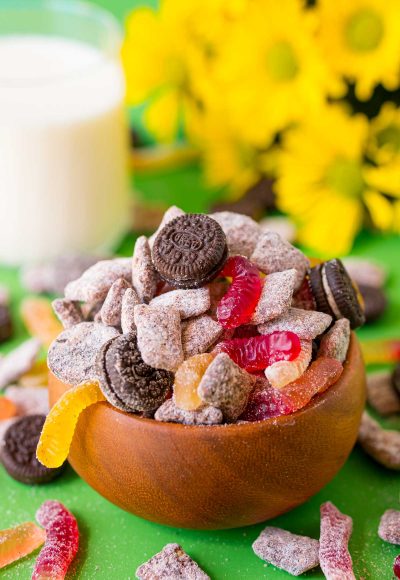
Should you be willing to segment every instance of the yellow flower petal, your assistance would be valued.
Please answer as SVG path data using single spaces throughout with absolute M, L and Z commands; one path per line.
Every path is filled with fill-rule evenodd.
M 376 191 L 369 190 L 364 193 L 364 200 L 370 214 L 372 221 L 376 227 L 383 231 L 389 230 L 392 228 L 394 215 L 393 208 L 393 204 L 386 198 Z
M 172 141 L 176 135 L 178 125 L 179 105 L 179 94 L 174 90 L 168 90 L 156 97 L 147 108 L 144 115 L 144 121 L 149 131 L 154 134 L 156 138 L 162 142 Z
M 400 198 L 400 155 L 395 161 L 389 164 L 374 168 L 373 167 L 369 168 L 364 171 L 364 176 L 369 186 L 377 190 L 395 197 Z
M 346 255 L 351 249 L 354 238 L 361 226 L 362 218 L 362 207 L 356 200 L 339 196 L 325 195 L 321 192 L 320 200 L 315 204 L 312 217 L 299 229 L 299 241 L 306 246 L 315 250 L 327 257 L 332 257 Z

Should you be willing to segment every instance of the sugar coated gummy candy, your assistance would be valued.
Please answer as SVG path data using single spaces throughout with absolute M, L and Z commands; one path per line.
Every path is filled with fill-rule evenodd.
M 27 522 L 14 527 L 0 531 L 0 569 L 19 559 L 31 553 L 44 543 L 46 536 L 45 530 L 44 530 L 32 522 Z
M 82 411 L 90 405 L 106 400 L 97 382 L 87 382 L 70 389 L 64 393 L 51 410 L 45 421 L 39 441 L 37 449 L 37 458 L 41 463 L 47 467 L 59 467 L 67 458 L 77 422 Z
M 203 375 L 207 368 L 214 359 L 214 355 L 209 353 L 195 355 L 183 362 L 178 369 L 175 375 L 174 387 L 174 400 L 177 407 L 187 411 L 193 411 L 199 408 L 203 403 L 197 392 L 197 388 Z
M 265 374 L 268 380 L 274 388 L 281 388 L 300 377 L 304 372 L 310 363 L 312 355 L 312 341 L 301 340 L 301 350 L 298 356 L 293 361 L 279 361 L 271 365 L 265 369 Z
M 352 531 L 352 518 L 342 513 L 329 501 L 321 505 L 320 511 L 321 515 L 319 556 L 321 568 L 327 580 L 356 580 L 353 571 L 352 559 L 348 549 L 348 544 Z
M 400 579 L 400 555 L 398 555 L 395 560 L 394 563 L 393 568 L 393 572 L 395 576 L 395 578 Z
M 291 411 L 290 403 L 283 398 L 279 390 L 272 388 L 267 379 L 259 376 L 254 390 L 250 395 L 247 405 L 244 412 L 240 418 L 241 420 L 253 422 L 258 421 L 262 421 L 274 417 L 289 414 Z
M 18 411 L 16 406 L 14 402 L 10 399 L 6 397 L 2 396 L 1 398 L 0 396 L 0 420 L 8 419 L 17 415 Z
M 301 377 L 281 389 L 280 392 L 287 404 L 291 408 L 291 412 L 297 411 L 307 405 L 316 394 L 324 392 L 328 388 L 337 381 L 343 371 L 343 367 L 341 363 L 335 359 L 321 357 L 311 364 Z
M 21 305 L 21 316 L 24 323 L 31 335 L 39 339 L 44 346 L 48 347 L 53 341 L 63 330 L 63 326 L 55 316 L 49 301 L 43 298 L 26 298 Z
M 292 332 L 275 332 L 268 335 L 257 336 L 246 338 L 236 338 L 229 340 L 223 341 L 217 345 L 217 350 L 227 353 L 234 362 L 249 372 L 253 372 L 263 370 L 270 365 L 276 362 L 284 360 L 293 360 L 299 355 L 301 347 L 299 338 Z
M 79 532 L 77 522 L 72 513 L 64 506 L 60 502 L 48 500 L 44 502 L 37 512 L 36 517 L 38 523 L 44 527 L 46 531 L 46 539 L 45 544 L 38 556 L 35 565 L 32 576 L 32 580 L 63 580 L 73 559 L 77 553 L 79 545 Z
M 235 328 L 250 321 L 259 300 L 262 290 L 262 283 L 258 269 L 247 259 L 242 256 L 235 256 L 228 259 L 224 267 L 219 275 L 223 277 L 232 277 L 232 283 L 226 294 L 222 298 L 217 308 L 217 314 L 218 320 L 224 328 Z

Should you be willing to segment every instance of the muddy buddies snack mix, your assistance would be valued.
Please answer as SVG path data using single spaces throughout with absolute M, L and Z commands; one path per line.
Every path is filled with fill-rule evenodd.
M 48 358 L 49 369 L 61 380 L 71 385 L 95 381 L 109 404 L 127 413 L 144 413 L 158 421 L 168 421 L 191 425 L 216 425 L 240 420 L 255 421 L 292 413 L 300 409 L 338 380 L 345 364 L 350 340 L 350 330 L 363 322 L 363 314 L 359 296 L 340 260 L 332 260 L 312 268 L 307 257 L 276 233 L 260 227 L 250 218 L 229 211 L 210 215 L 186 214 L 178 208 L 170 208 L 150 241 L 143 235 L 136 242 L 132 257 L 99 261 L 66 286 L 65 296 L 52 304 L 65 329 L 50 346 Z M 264 381 L 261 389 L 254 385 Z

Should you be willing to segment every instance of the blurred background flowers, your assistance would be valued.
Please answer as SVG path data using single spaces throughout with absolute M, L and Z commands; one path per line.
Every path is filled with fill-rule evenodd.
M 387 232 L 400 232 L 400 19 L 399 0 L 321 0 L 312 4 L 295 0 L 194 0 L 188 2 L 161 0 L 158 9 L 138 8 L 129 16 L 123 54 L 128 86 L 128 100 L 131 105 L 144 105 L 143 124 L 152 136 L 161 143 L 187 140 L 201 152 L 205 175 L 210 185 L 224 187 L 230 199 L 236 200 L 263 183 L 272 184 L 277 209 L 290 215 L 298 227 L 298 242 L 324 256 L 345 255 L 351 248 L 355 237 L 362 227 Z

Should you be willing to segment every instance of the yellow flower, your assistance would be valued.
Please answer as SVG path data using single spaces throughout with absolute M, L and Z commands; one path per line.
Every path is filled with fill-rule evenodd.
M 400 110 L 393 102 L 387 102 L 382 107 L 379 114 L 371 121 L 370 130 L 370 137 L 369 141 L 368 152 L 372 160 L 379 164 L 391 162 L 400 158 Z
M 312 29 L 313 20 L 298 0 L 265 0 L 251 4 L 242 19 L 226 33 L 220 47 L 219 56 L 215 64 L 214 93 L 211 94 L 209 102 L 220 92 L 224 98 L 225 111 L 238 138 L 258 146 L 264 146 L 273 139 L 276 132 L 304 116 L 311 110 L 321 105 L 331 80 L 327 76 L 325 68 L 319 56 Z
M 183 0 L 161 0 L 158 12 L 146 7 L 134 10 L 127 20 L 126 36 L 122 51 L 122 56 L 127 79 L 127 100 L 129 104 L 136 105 L 148 100 L 145 111 L 144 120 L 149 130 L 161 141 L 171 141 L 175 136 L 180 122 L 191 127 L 192 116 L 201 114 L 201 97 L 205 87 L 209 85 L 209 70 L 216 52 L 216 48 L 225 28 L 241 16 L 250 0 L 191 0 L 187 2 Z
M 393 89 L 398 85 L 399 79 L 400 53 L 400 13 L 398 0 L 320 0 L 317 8 L 320 24 L 318 37 L 326 59 L 333 71 L 355 83 L 356 95 L 363 100 L 370 96 L 375 85 L 381 83 L 388 89 Z M 341 91 L 346 91 L 344 82 Z
M 395 229 L 395 207 L 388 198 L 380 193 L 384 180 L 392 182 L 384 168 L 378 171 L 365 163 L 364 156 L 368 133 L 368 121 L 363 115 L 349 117 L 343 108 L 337 106 L 329 106 L 322 114 L 311 116 L 304 121 L 302 125 L 289 131 L 284 139 L 282 152 L 280 156 L 276 188 L 279 207 L 293 216 L 299 223 L 299 240 L 306 246 L 329 256 L 346 254 L 350 250 L 355 236 L 362 226 L 366 211 L 375 228 L 384 230 Z

